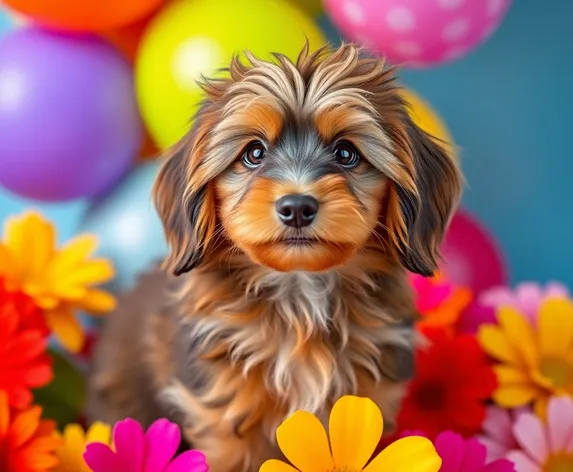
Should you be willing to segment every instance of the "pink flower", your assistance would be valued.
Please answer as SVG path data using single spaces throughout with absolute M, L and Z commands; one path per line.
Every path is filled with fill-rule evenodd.
M 569 397 L 552 397 L 549 401 L 547 409 L 547 420 L 545 425 L 539 417 L 531 413 L 525 413 L 519 416 L 513 428 L 514 434 L 521 450 L 513 451 L 508 454 L 507 458 L 513 461 L 518 472 L 569 471 L 573 471 L 573 400 Z
M 460 331 L 466 333 L 476 333 L 479 326 L 485 323 L 496 323 L 495 311 L 502 306 L 511 306 L 521 313 L 532 323 L 536 323 L 539 308 L 543 301 L 550 298 L 567 298 L 570 294 L 564 285 L 554 282 L 549 283 L 543 286 L 533 282 L 523 282 L 513 289 L 506 287 L 498 287 L 487 290 L 480 295 L 474 304 L 463 313 L 459 322 Z
M 515 468 L 509 460 L 503 459 L 499 459 L 492 461 L 486 460 L 486 447 L 475 438 L 465 439 L 459 434 L 450 431 L 446 431 L 438 434 L 434 441 L 434 445 L 438 453 L 442 459 L 442 465 L 439 472 L 515 472 Z M 423 433 L 415 431 L 404 432 L 403 436 L 425 436 Z
M 503 458 L 511 451 L 518 448 L 518 443 L 514 436 L 512 427 L 518 416 L 524 413 L 531 412 L 531 409 L 525 407 L 512 410 L 503 409 L 496 406 L 489 406 L 486 412 L 486 418 L 483 424 L 483 434 L 477 438 L 487 449 L 487 460 L 491 461 Z
M 154 422 L 145 433 L 141 425 L 132 419 L 126 419 L 116 424 L 113 431 L 113 440 L 115 451 L 107 445 L 99 443 L 88 444 L 84 453 L 84 459 L 89 468 L 94 472 L 207 472 L 208 468 L 205 457 L 201 452 L 194 450 L 184 452 L 173 460 L 181 441 L 181 433 L 178 426 L 165 419 L 161 419 Z
M 435 439 L 434 444 L 438 453 L 442 459 L 442 465 L 439 472 L 515 472 L 515 468 L 511 462 L 505 459 L 499 459 L 489 463 L 486 466 L 486 447 L 474 438 L 464 440 L 462 436 L 456 433 L 450 431 L 446 431 L 439 434 Z

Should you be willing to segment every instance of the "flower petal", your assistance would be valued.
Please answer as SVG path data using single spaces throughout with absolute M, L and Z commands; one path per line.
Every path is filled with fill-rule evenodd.
M 8 398 L 8 394 L 4 391 L 0 389 L 0 436 L 6 436 L 8 433 L 10 422 L 10 412 Z
M 482 469 L 480 470 L 483 472 L 516 472 L 515 466 L 512 462 L 506 459 L 499 459 L 491 462 Z
M 439 456 L 430 440 L 420 437 L 413 436 L 400 439 L 390 445 L 385 449 L 364 468 L 363 472 L 374 472 L 400 470 L 411 472 L 438 472 L 442 464 L 442 460 Z
M 86 435 L 86 443 L 99 442 L 105 444 L 109 444 L 111 440 L 111 427 L 104 423 L 96 421 L 97 422 L 92 423 L 88 429 Z
M 138 472 L 142 470 L 144 458 L 144 432 L 142 426 L 135 420 L 129 418 L 116 423 L 113 432 L 113 442 L 115 446 L 116 454 L 124 468 L 122 470 Z
M 85 335 L 82 327 L 71 311 L 65 306 L 60 306 L 60 307 L 45 312 L 46 321 L 55 336 L 59 339 L 63 346 L 73 353 L 78 353 L 84 345 L 85 339 Z
M 513 428 L 514 434 L 522 449 L 540 464 L 544 463 L 547 457 L 549 452 L 545 430 L 539 418 L 532 414 L 522 414 L 517 420 Z
M 304 411 L 297 411 L 285 420 L 277 429 L 276 435 L 278 444 L 281 450 L 286 457 L 292 464 L 303 472 L 327 471 L 334 469 L 334 465 L 331 455 L 327 435 L 320 421 L 315 416 L 308 412 Z
M 507 307 L 498 308 L 497 316 L 500 323 L 506 334 L 508 340 L 519 353 L 522 360 L 528 366 L 533 366 L 537 363 L 538 354 L 536 350 L 537 345 L 532 326 L 524 316 L 513 308 Z
M 488 354 L 498 360 L 514 366 L 520 366 L 522 363 L 519 353 L 516 349 L 510 342 L 503 331 L 497 326 L 489 324 L 486 324 L 479 327 L 477 338 L 483 350 Z
M 529 404 L 538 394 L 538 390 L 534 386 L 518 385 L 500 385 L 494 393 L 493 396 L 495 403 L 504 408 L 513 408 Z
M 0 242 L 0 274 L 9 279 L 13 279 L 17 277 L 20 271 L 19 265 L 8 248 Z
M 465 472 L 481 472 L 486 464 L 486 448 L 474 438 L 470 438 L 465 441 L 463 463 L 461 469 Z
M 87 445 L 83 456 L 86 463 L 93 472 L 108 472 L 123 471 L 125 466 L 119 459 L 109 446 L 99 443 L 93 443 Z
M 541 467 L 534 462 L 527 456 L 523 452 L 519 451 L 513 451 L 507 454 L 507 459 L 514 463 L 517 472 L 542 472 Z
M 85 260 L 92 255 L 97 245 L 97 237 L 88 234 L 81 235 L 71 240 L 65 245 L 61 249 L 54 257 L 47 271 L 46 278 L 54 279 L 66 277 L 68 273 Z
M 105 314 L 112 310 L 116 307 L 116 300 L 113 295 L 105 291 L 97 289 L 87 289 L 85 295 L 80 299 L 74 302 L 77 308 L 93 314 Z
M 370 399 L 347 395 L 339 399 L 332 409 L 329 422 L 329 433 L 333 459 L 336 468 L 344 470 L 361 470 L 373 453 L 381 438 L 383 429 L 383 419 L 379 407 Z
M 442 460 L 442 465 L 439 472 L 459 472 L 463 460 L 464 450 L 464 442 L 462 436 L 451 431 L 447 431 L 439 434 L 434 441 L 436 450 Z
M 565 449 L 569 438 L 573 438 L 573 401 L 568 397 L 555 397 L 549 400 L 547 411 L 547 422 L 549 449 L 549 453 L 556 453 Z
M 163 472 L 208 472 L 208 464 L 207 466 L 205 455 L 199 451 L 195 450 L 189 450 L 180 455 L 172 462 L 167 467 Z
M 181 433 L 179 427 L 175 424 L 165 419 L 159 419 L 152 424 L 148 429 L 145 435 L 145 449 L 147 453 L 145 464 L 145 472 L 153 472 L 162 471 L 169 463 L 174 456 L 180 444 L 181 438 Z
M 573 347 L 573 304 L 567 299 L 562 299 L 554 298 L 546 301 L 541 305 L 538 318 L 538 332 L 540 349 L 542 354 L 547 356 L 563 356 L 570 352 Z
M 512 421 L 510 414 L 507 410 L 497 407 L 492 406 L 487 408 L 486 413 L 486 418 L 483 424 L 483 429 L 488 435 L 490 437 L 503 445 L 509 445 L 513 444 Z
M 265 461 L 259 470 L 259 472 L 299 472 L 295 468 L 279 460 L 273 459 Z

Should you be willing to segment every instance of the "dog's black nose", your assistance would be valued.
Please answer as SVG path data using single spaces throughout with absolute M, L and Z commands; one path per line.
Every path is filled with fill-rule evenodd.
M 294 194 L 284 196 L 277 201 L 276 206 L 277 212 L 279 217 L 284 224 L 297 228 L 301 228 L 310 225 L 316 216 L 319 207 L 319 203 L 313 196 Z

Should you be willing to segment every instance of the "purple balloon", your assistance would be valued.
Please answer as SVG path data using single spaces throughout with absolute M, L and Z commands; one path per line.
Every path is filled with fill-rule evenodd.
M 89 35 L 68 35 L 31 28 L 16 31 L 0 39 L 0 185 L 21 196 L 46 201 L 61 201 L 99 195 L 115 184 L 134 162 L 142 137 L 142 125 L 135 99 L 132 68 L 115 50 L 102 39 Z

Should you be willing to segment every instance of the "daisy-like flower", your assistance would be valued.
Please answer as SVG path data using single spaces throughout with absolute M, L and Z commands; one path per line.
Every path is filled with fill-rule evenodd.
M 56 248 L 56 236 L 54 226 L 36 213 L 27 213 L 21 216 L 8 219 L 5 228 L 4 241 L 0 243 L 0 275 L 4 277 L 11 288 L 21 291 L 33 299 L 35 304 L 42 310 L 49 328 L 68 350 L 78 352 L 83 345 L 84 334 L 80 324 L 74 315 L 74 310 L 83 310 L 94 314 L 105 313 L 114 308 L 115 300 L 109 293 L 93 287 L 112 279 L 113 269 L 108 261 L 100 259 L 89 259 L 96 247 L 96 238 L 87 235 L 76 238 L 60 249 Z
M 470 290 L 464 287 L 460 287 L 448 281 L 444 275 L 440 273 L 430 278 L 423 277 L 416 274 L 409 274 L 409 280 L 411 285 L 414 289 L 416 306 L 418 310 L 422 315 L 422 320 L 418 322 L 418 328 L 424 331 L 428 329 L 438 328 L 453 329 L 463 311 L 470 303 L 472 299 L 472 294 Z
M 61 442 L 55 435 L 55 422 L 40 419 L 42 411 L 40 407 L 35 406 L 19 411 L 14 411 L 10 409 L 6 392 L 0 391 L 0 472 L 47 472 L 57 465 L 58 460 L 54 452 Z
M 429 347 L 418 349 L 416 353 L 416 375 L 410 385 L 398 416 L 398 424 L 401 430 L 420 430 L 430 437 L 435 437 L 440 431 L 451 430 L 468 437 L 479 432 L 485 416 L 485 401 L 489 399 L 496 387 L 495 375 L 487 361 L 486 357 L 473 336 L 465 335 L 454 336 L 438 331 L 427 334 L 430 343 Z
M 30 389 L 45 386 L 52 380 L 53 376 L 51 359 L 46 353 L 48 341 L 42 332 L 34 329 L 22 329 L 20 315 L 11 303 L 6 304 L 0 299 L 0 388 L 4 393 L 10 405 L 15 408 L 26 408 L 31 402 L 33 397 Z
M 545 425 L 538 416 L 531 413 L 525 413 L 519 416 L 513 427 L 514 433 L 521 450 L 513 451 L 508 454 L 507 458 L 515 463 L 517 472 L 566 472 L 573 471 L 573 400 L 568 397 L 553 397 L 549 400 L 546 414 L 547 420 Z
M 518 448 L 518 444 L 513 433 L 513 426 L 519 415 L 532 411 L 525 407 L 511 410 L 507 410 L 496 406 L 491 406 L 487 408 L 486 417 L 482 426 L 483 432 L 477 438 L 487 449 L 487 455 L 488 461 L 492 461 L 503 458 L 511 451 Z
M 116 424 L 113 431 L 113 441 L 115 450 L 106 444 L 98 442 L 88 444 L 84 453 L 84 460 L 92 472 L 207 472 L 208 468 L 204 456 L 201 452 L 194 450 L 187 451 L 173 459 L 180 444 L 181 434 L 179 427 L 165 419 L 156 420 L 145 433 L 139 423 L 131 419 L 126 419 Z
M 435 448 L 442 460 L 441 472 L 515 472 L 514 465 L 509 461 L 505 459 L 488 460 L 486 456 L 486 447 L 475 438 L 465 439 L 460 435 L 451 431 L 446 431 L 439 434 L 434 441 Z
M 465 311 L 461 318 L 460 323 L 464 328 L 464 332 L 472 333 L 476 333 L 479 327 L 485 323 L 496 323 L 495 313 L 497 309 L 506 306 L 514 308 L 521 313 L 534 325 L 537 320 L 537 315 L 542 304 L 545 300 L 556 298 L 562 299 L 568 298 L 569 293 L 566 287 L 560 283 L 552 282 L 545 285 L 544 286 L 533 282 L 525 282 L 517 285 L 514 289 L 507 287 L 496 287 L 483 292 L 478 298 L 474 307 L 470 310 Z
M 278 444 L 283 453 L 293 466 L 279 460 L 268 460 L 260 467 L 260 472 L 373 472 L 399 470 L 411 472 L 437 472 L 441 464 L 441 460 L 431 442 L 426 438 L 414 436 L 398 440 L 379 453 L 371 462 L 367 464 L 378 444 L 383 432 L 383 419 L 380 410 L 370 399 L 351 396 L 344 396 L 336 402 L 330 414 L 328 435 L 319 419 L 307 411 L 297 411 L 283 422 L 279 427 L 276 435 Z
M 32 329 L 40 332 L 47 337 L 50 333 L 49 329 L 46 324 L 41 310 L 39 309 L 31 298 L 21 291 L 8 288 L 9 284 L 4 278 L 0 277 L 0 303 L 4 309 L 9 309 L 17 312 L 20 318 L 22 328 L 27 329 Z
M 521 313 L 510 307 L 501 307 L 497 313 L 498 325 L 488 324 L 481 327 L 478 334 L 478 338 L 484 350 L 500 363 L 494 367 L 499 385 L 493 395 L 494 402 L 505 408 L 512 408 L 526 405 L 534 402 L 536 414 L 543 415 L 548 398 L 553 395 L 573 395 L 573 302 L 568 299 L 550 298 L 541 304 L 536 325 L 532 325 Z
M 95 422 L 88 428 L 87 432 L 78 424 L 70 424 L 65 427 L 61 435 L 62 443 L 56 451 L 59 463 L 51 472 L 88 472 L 90 470 L 84 460 L 83 455 L 85 450 L 86 444 L 96 442 L 109 446 L 111 439 L 111 428 L 107 425 L 99 422 Z

